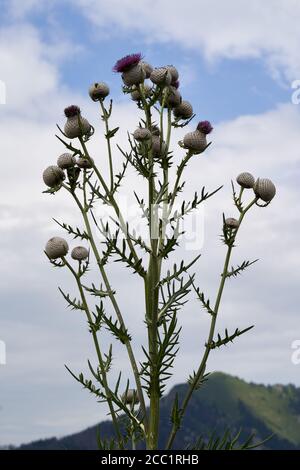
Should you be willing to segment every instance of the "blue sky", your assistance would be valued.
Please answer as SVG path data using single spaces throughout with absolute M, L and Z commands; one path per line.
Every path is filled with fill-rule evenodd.
M 94 104 L 88 99 L 87 90 L 92 81 L 102 80 L 108 82 L 115 102 L 113 120 L 121 125 L 120 140 L 126 146 L 126 130 L 133 130 L 137 122 L 133 105 L 121 92 L 120 77 L 111 71 L 115 61 L 128 53 L 141 51 L 148 62 L 156 66 L 173 63 L 179 69 L 182 96 L 192 102 L 198 119 L 209 119 L 214 125 L 213 143 L 206 157 L 187 171 L 187 185 L 191 192 L 204 184 L 211 188 L 224 183 L 224 191 L 205 210 L 205 242 L 198 274 L 208 292 L 213 296 L 224 250 L 218 241 L 221 212 L 231 210 L 230 181 L 241 171 L 252 171 L 256 176 L 269 177 L 276 183 L 278 193 L 271 206 L 250 218 L 248 227 L 242 232 L 236 260 L 260 258 L 261 262 L 235 284 L 229 284 L 219 328 L 256 325 L 255 331 L 224 352 L 215 354 L 210 363 L 211 370 L 222 370 L 249 380 L 267 383 L 292 382 L 299 386 L 299 367 L 291 362 L 291 343 L 300 338 L 299 305 L 299 258 L 298 236 L 300 226 L 298 200 L 300 125 L 299 107 L 291 103 L 291 82 L 300 77 L 300 62 L 298 54 L 300 8 L 291 0 L 276 0 L 271 2 L 228 0 L 225 8 L 216 0 L 210 2 L 187 0 L 181 10 L 170 1 L 90 0 L 59 1 L 15 0 L 0 0 L 2 14 L 0 22 L 0 80 L 5 82 L 7 93 L 6 105 L 0 105 L 0 152 L 4 157 L 1 175 L 0 226 L 1 284 L 0 339 L 7 344 L 7 364 L 0 367 L 0 445 L 75 432 L 104 418 L 105 411 L 69 377 L 64 368 L 65 362 L 76 370 L 86 370 L 86 359 L 93 355 L 83 320 L 66 310 L 57 290 L 57 284 L 74 291 L 68 275 L 54 273 L 43 257 L 44 242 L 53 235 L 62 235 L 53 224 L 52 217 L 72 222 L 78 217 L 70 202 L 62 195 L 50 199 L 44 197 L 41 175 L 44 168 L 53 163 L 63 150 L 54 138 L 55 123 L 63 124 L 63 108 L 70 103 L 78 103 L 92 122 L 101 130 Z M 171 384 L 185 380 L 180 372 L 195 361 L 195 349 L 200 344 L 194 333 L 199 327 L 199 337 L 203 345 L 207 324 L 205 319 L 194 315 L 195 306 L 192 302 L 184 318 L 183 346 Z M 142 305 L 140 300 L 127 294 L 137 287 L 119 266 L 111 268 L 111 281 L 116 285 L 130 324 L 135 330 L 135 347 L 139 350 L 143 336 L 143 319 L 133 315 Z M 116 368 L 128 369 L 121 350 L 117 349 Z M 97 155 L 104 155 L 103 139 L 90 144 Z M 140 184 L 130 173 L 125 192 Z M 174 145 L 185 132 L 174 136 Z

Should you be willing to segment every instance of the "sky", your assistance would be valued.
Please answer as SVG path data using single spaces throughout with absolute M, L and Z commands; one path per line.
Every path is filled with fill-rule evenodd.
M 300 109 L 294 82 L 300 79 L 299 31 L 300 5 L 296 0 L 245 1 L 237 0 L 218 1 L 186 0 L 184 6 L 170 1 L 90 0 L 0 0 L 1 13 L 0 24 L 0 140 L 1 169 L 0 174 L 0 300 L 0 340 L 6 344 L 6 365 L 0 365 L 0 445 L 16 444 L 50 436 L 62 436 L 95 424 L 106 417 L 106 410 L 77 384 L 63 367 L 66 363 L 74 372 L 87 371 L 87 358 L 95 359 L 85 321 L 79 313 L 67 309 L 57 289 L 58 285 L 76 296 L 76 290 L 67 272 L 51 268 L 42 252 L 49 237 L 64 235 L 51 218 L 80 224 L 76 210 L 65 194 L 60 192 L 54 197 L 43 194 L 42 171 L 65 151 L 55 138 L 56 124 L 64 125 L 63 109 L 70 104 L 78 104 L 96 129 L 90 148 L 105 175 L 107 165 L 102 125 L 97 106 L 88 98 L 88 87 L 94 81 L 104 81 L 109 84 L 114 101 L 112 125 L 119 125 L 118 142 L 126 148 L 126 131 L 134 132 L 139 115 L 133 103 L 122 93 L 120 77 L 111 71 L 116 59 L 133 52 L 140 52 L 154 67 L 172 63 L 179 69 L 182 97 L 192 102 L 197 120 L 209 119 L 214 127 L 209 150 L 191 163 L 186 172 L 186 191 L 189 196 L 204 185 L 211 190 L 223 184 L 223 189 L 207 203 L 200 214 L 201 256 L 195 269 L 198 283 L 210 298 L 214 298 L 224 257 L 224 248 L 219 239 L 223 213 L 234 215 L 231 196 L 231 181 L 242 171 L 251 171 L 255 176 L 271 178 L 277 189 L 276 197 L 266 209 L 254 207 L 241 230 L 233 259 L 234 266 L 247 258 L 260 260 L 238 279 L 228 282 L 220 314 L 218 332 L 255 325 L 253 330 L 226 348 L 213 353 L 209 362 L 209 371 L 219 370 L 259 383 L 293 383 L 300 387 L 300 364 L 292 360 L 295 342 L 300 341 L 299 299 L 300 263 L 299 243 Z M 183 327 L 182 344 L 168 388 L 186 379 L 182 372 L 195 368 L 206 337 L 209 319 L 191 295 L 191 301 L 179 315 Z M 109 268 L 109 275 L 133 338 L 134 350 L 142 361 L 141 346 L 144 339 L 142 290 L 138 280 L 117 262 Z M 122 348 L 116 345 L 112 378 L 116 377 L 119 369 L 129 373 L 127 360 Z M 132 187 L 143 192 L 143 181 L 130 171 L 121 194 L 131 198 Z M 195 125 L 193 121 L 187 129 L 175 131 L 172 141 L 175 162 L 179 162 L 182 154 L 176 142 Z M 192 246 L 178 254 L 188 261 L 199 253 L 199 247 Z M 114 145 L 115 166 L 122 165 L 121 156 Z M 68 240 L 71 247 L 77 242 Z

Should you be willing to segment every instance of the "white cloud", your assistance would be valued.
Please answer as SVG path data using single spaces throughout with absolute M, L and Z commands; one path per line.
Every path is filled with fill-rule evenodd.
M 246 0 L 228 0 L 224 2 L 213 0 L 209 2 L 202 0 L 186 0 L 182 6 L 171 0 L 144 0 L 136 3 L 129 0 L 75 0 L 83 12 L 94 25 L 102 31 L 109 31 L 111 35 L 120 28 L 136 36 L 139 34 L 149 42 L 174 42 L 187 48 L 201 52 L 208 61 L 225 58 L 233 59 L 248 58 L 259 58 L 265 60 L 272 74 L 277 78 L 282 75 L 290 80 L 300 76 L 299 44 L 300 36 L 298 21 L 300 10 L 299 2 L 292 0 L 276 0 L 265 2 L 254 0 L 250 2 Z

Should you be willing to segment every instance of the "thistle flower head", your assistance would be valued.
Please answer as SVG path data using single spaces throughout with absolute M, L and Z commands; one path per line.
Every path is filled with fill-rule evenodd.
M 62 183 L 65 178 L 65 175 L 63 171 L 60 167 L 55 165 L 51 165 L 44 170 L 43 175 L 43 180 L 46 185 L 51 188 L 54 188 L 58 186 Z
M 233 218 L 228 218 L 225 220 L 225 224 L 228 228 L 233 229 L 237 229 L 239 227 L 239 223 L 237 219 Z
M 176 82 L 172 82 L 172 87 L 176 88 L 177 89 L 178 89 L 180 85 L 180 81 L 178 80 L 174 81 Z
M 70 105 L 64 109 L 64 113 L 67 118 L 79 115 L 81 112 L 80 108 L 76 105 Z
M 178 80 L 179 76 L 179 75 L 178 71 L 174 65 L 168 65 L 167 68 L 169 71 L 171 75 L 172 79 L 172 84 Z
M 193 113 L 193 108 L 191 104 L 187 101 L 182 101 L 180 105 L 175 107 L 173 111 L 175 116 L 176 117 L 184 119 L 188 119 L 192 117 Z
M 138 392 L 134 389 L 129 389 L 122 395 L 122 399 L 123 403 L 128 404 L 135 404 L 139 403 L 139 399 L 137 393 Z
M 78 246 L 72 249 L 71 255 L 72 259 L 79 261 L 82 261 L 88 258 L 89 253 L 87 249 L 85 247 L 81 246 Z
M 89 95 L 93 101 L 98 101 L 105 98 L 107 96 L 108 96 L 110 91 L 108 86 L 106 83 L 102 82 L 96 82 L 91 85 L 89 89 Z
M 258 178 L 253 188 L 256 195 L 261 199 L 266 202 L 270 202 L 274 197 L 276 193 L 276 188 L 272 181 L 270 179 L 264 178 Z
M 134 131 L 133 136 L 136 141 L 144 141 L 150 139 L 152 135 L 149 129 L 139 127 Z
M 50 259 L 55 259 L 60 258 L 66 255 L 67 254 L 69 249 L 68 244 L 65 239 L 64 239 L 60 237 L 52 237 L 47 243 L 45 249 L 45 251 L 47 255 Z
M 237 183 L 243 188 L 248 189 L 253 188 L 255 183 L 255 179 L 253 175 L 251 173 L 247 172 L 242 172 L 244 173 L 239 174 L 236 179 Z
M 213 128 L 210 122 L 206 120 L 207 121 L 200 121 L 197 126 L 197 130 L 207 135 L 208 134 L 213 130 Z
M 137 64 L 141 61 L 142 57 L 141 53 L 136 53 L 132 54 L 129 54 L 122 58 L 117 61 L 113 68 L 113 71 L 117 73 L 121 73 L 128 70 L 133 66 Z
M 62 169 L 67 169 L 73 167 L 76 163 L 76 157 L 69 153 L 64 153 L 58 157 L 57 164 L 57 166 L 61 168 Z
M 94 162 L 93 159 L 89 159 L 81 157 L 79 157 L 76 162 L 78 167 L 84 169 L 88 169 L 92 168 Z

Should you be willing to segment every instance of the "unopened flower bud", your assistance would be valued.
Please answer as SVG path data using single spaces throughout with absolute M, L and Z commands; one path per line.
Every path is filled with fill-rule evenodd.
M 85 247 L 81 246 L 78 246 L 72 249 L 71 255 L 72 259 L 79 261 L 82 261 L 88 258 L 89 254 L 89 252 Z
M 153 69 L 152 65 L 149 64 L 149 63 L 142 61 L 141 63 L 143 68 L 145 72 L 145 78 L 150 78 L 151 72 L 152 74 Z
M 139 84 L 143 82 L 146 76 L 146 71 L 145 73 L 144 69 L 140 63 L 138 63 L 138 64 L 130 68 L 129 70 L 122 73 L 122 79 L 123 81 L 126 86 L 131 86 Z
M 167 68 L 171 75 L 172 84 L 174 83 L 178 80 L 179 76 L 178 70 L 172 65 L 168 65 Z
M 175 87 L 171 86 L 166 89 L 166 91 L 165 91 L 167 94 L 165 101 L 165 105 L 163 106 L 173 108 L 181 104 L 182 98 L 180 93 Z M 162 105 L 163 99 L 163 98 L 160 99 Z
M 60 167 L 53 165 L 46 168 L 43 173 L 43 178 L 44 182 L 48 187 L 53 188 L 54 188 L 58 186 L 62 183 L 65 178 L 65 175 L 63 171 Z
M 248 189 L 253 188 L 255 183 L 255 179 L 253 175 L 251 173 L 247 172 L 242 172 L 244 173 L 239 174 L 236 179 L 237 183 L 243 188 Z
M 170 85 L 172 80 L 172 77 L 170 71 L 165 67 L 161 67 L 159 68 L 155 68 L 151 74 L 150 76 L 150 80 L 155 84 L 160 85 Z
M 129 389 L 122 395 L 122 399 L 123 403 L 133 405 L 131 404 L 135 404 L 139 403 L 139 400 L 137 392 L 135 389 Z
M 255 194 L 261 199 L 266 202 L 270 202 L 274 197 L 276 193 L 276 188 L 272 181 L 270 179 L 264 178 L 258 178 L 256 182 L 255 181 L 254 190 Z
M 93 159 L 89 159 L 80 157 L 80 158 L 77 159 L 77 163 L 76 161 L 78 167 L 84 169 L 88 169 L 92 168 L 94 161 Z
M 89 95 L 93 101 L 97 101 L 102 100 L 107 96 L 108 96 L 110 91 L 108 86 L 106 83 L 102 82 L 97 82 L 93 84 L 92 84 L 89 89 Z
M 160 130 L 158 126 L 154 124 L 152 125 L 151 126 L 151 131 L 152 135 L 159 136 L 160 134 Z
M 225 224 L 228 228 L 233 229 L 237 229 L 239 227 L 239 223 L 237 219 L 233 218 L 228 218 L 225 220 Z
M 64 256 L 68 253 L 69 248 L 67 243 L 66 240 L 60 237 L 52 237 L 47 243 L 45 249 L 45 251 L 47 255 L 50 259 L 55 259 L 60 258 Z
M 61 169 L 67 169 L 73 167 L 76 163 L 76 157 L 69 153 L 64 153 L 58 157 L 57 164 Z
M 173 112 L 175 117 L 181 118 L 184 119 L 189 119 L 193 114 L 193 109 L 191 104 L 187 101 L 182 101 L 181 104 L 180 104 L 174 108 Z
M 142 99 L 140 91 L 138 88 L 134 88 L 134 89 L 131 93 L 131 97 L 133 101 L 138 101 Z M 148 97 L 151 93 L 151 88 L 149 85 L 145 84 L 144 87 L 144 93 L 145 97 Z
M 153 136 L 152 135 L 149 129 L 139 127 L 134 131 L 133 136 L 136 141 L 144 141 L 149 139 Z
M 164 155 L 166 151 L 166 144 L 163 140 L 161 143 L 160 138 L 160 136 L 154 135 L 152 135 L 152 150 L 153 156 L 158 157 Z
M 185 147 L 190 150 L 195 151 L 199 153 L 203 152 L 207 146 L 206 135 L 210 133 L 213 128 L 209 121 L 201 121 L 198 125 L 196 130 L 185 135 L 183 142 Z
M 68 107 L 64 111 L 67 118 L 67 121 L 64 127 L 64 132 L 67 137 L 71 139 L 83 136 L 84 135 L 88 135 L 91 131 L 91 126 L 87 119 L 86 119 L 81 116 L 80 107 L 73 105 Z

